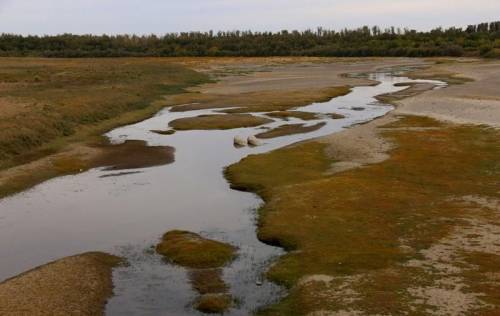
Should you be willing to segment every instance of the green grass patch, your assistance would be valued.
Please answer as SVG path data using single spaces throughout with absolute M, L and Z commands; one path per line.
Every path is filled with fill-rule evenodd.
M 156 251 L 174 263 L 185 267 L 201 269 L 222 267 L 234 259 L 236 250 L 233 246 L 217 241 L 203 238 L 199 235 L 191 232 L 174 230 L 164 234 L 161 241 L 156 247 Z

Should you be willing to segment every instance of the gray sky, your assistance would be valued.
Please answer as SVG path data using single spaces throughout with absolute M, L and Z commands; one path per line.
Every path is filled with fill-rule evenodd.
M 500 20 L 500 0 L 141 0 L 0 0 L 0 33 L 37 34 L 84 33 L 103 34 L 121 34 L 125 33 L 146 34 L 152 33 L 161 34 L 168 32 L 249 29 L 259 31 L 267 30 L 296 29 L 302 30 L 321 26 L 325 28 L 336 29 L 355 27 L 364 25 L 395 26 L 407 27 L 425 30 L 438 26 L 462 26 L 487 21 Z

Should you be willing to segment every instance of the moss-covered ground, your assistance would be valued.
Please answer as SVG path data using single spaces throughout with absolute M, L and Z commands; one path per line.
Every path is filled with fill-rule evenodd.
M 381 163 L 333 175 L 327 172 L 336 159 L 325 154 L 326 144 L 313 142 L 304 143 L 260 155 L 250 156 L 227 168 L 226 175 L 234 188 L 253 191 L 263 197 L 266 203 L 259 211 L 258 237 L 265 242 L 281 246 L 290 251 L 273 265 L 267 274 L 270 279 L 290 288 L 289 297 L 261 313 L 268 315 L 303 315 L 320 310 L 340 311 L 357 309 L 370 314 L 426 314 L 431 307 L 425 305 L 432 299 L 418 301 L 415 286 L 425 290 L 438 277 L 425 268 L 408 264 L 414 260 L 425 260 L 424 253 L 465 225 L 464 218 L 477 216 L 460 200 L 466 196 L 479 196 L 498 200 L 500 196 L 498 189 L 500 181 L 500 131 L 488 127 L 449 125 L 422 117 L 404 117 L 400 121 L 384 127 L 381 131 L 382 135 L 396 144 L 388 160 Z M 481 269 L 467 269 L 457 272 L 466 292 L 478 287 L 483 300 L 498 302 L 497 284 L 479 284 L 475 280 L 485 276 L 479 271 L 491 269 L 497 274 L 500 270 L 492 264 L 498 256 L 471 254 L 466 259 Z M 305 282 L 309 276 L 314 281 Z

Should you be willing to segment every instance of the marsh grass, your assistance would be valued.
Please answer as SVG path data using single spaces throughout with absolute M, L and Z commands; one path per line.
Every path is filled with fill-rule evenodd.
M 188 274 L 192 288 L 201 295 L 194 301 L 194 308 L 204 313 L 215 313 L 220 314 L 230 308 L 233 303 L 231 295 L 227 293 L 229 288 L 222 278 L 222 267 L 232 261 L 236 255 L 236 248 L 228 244 L 213 240 L 204 238 L 197 234 L 185 231 L 174 230 L 166 233 L 162 238 L 161 242 L 156 246 L 156 251 L 171 262 L 182 266 L 188 268 Z
M 199 294 L 220 293 L 226 293 L 229 288 L 222 278 L 222 269 L 196 269 L 189 271 L 189 278 L 192 286 Z
M 221 112 L 233 114 L 243 113 L 258 112 L 286 111 L 294 108 L 308 105 L 314 102 L 327 102 L 336 97 L 350 93 L 351 88 L 347 86 L 334 87 L 319 89 L 295 90 L 290 91 L 284 90 L 261 91 L 255 92 L 247 92 L 236 94 L 210 94 L 188 93 L 175 96 L 169 101 L 173 106 L 170 111 L 176 112 L 206 109 L 221 108 L 232 108 L 220 110 Z
M 168 164 L 174 162 L 175 158 L 175 150 L 173 147 L 165 146 L 148 146 L 145 141 L 132 140 L 128 140 L 123 143 L 116 145 L 108 145 L 103 148 L 100 154 L 92 160 L 91 165 L 93 166 L 106 167 L 105 170 L 122 170 L 144 168 Z M 70 161 L 73 159 L 69 158 L 67 159 Z
M 250 190 L 262 196 L 266 203 L 259 211 L 258 237 L 265 242 L 282 246 L 291 252 L 281 258 L 266 274 L 270 279 L 289 288 L 291 294 L 280 303 L 262 312 L 267 315 L 301 315 L 328 308 L 335 310 L 340 306 L 334 295 L 322 295 L 325 285 L 314 283 L 308 286 L 296 286 L 301 278 L 308 275 L 328 275 L 336 277 L 353 277 L 357 275 L 367 275 L 363 286 L 355 288 L 362 296 L 355 306 L 374 314 L 399 313 L 410 308 L 405 290 L 415 281 L 425 282 L 426 278 L 417 271 L 401 270 L 401 265 L 411 259 L 418 258 L 420 250 L 425 249 L 448 234 L 459 223 L 467 210 L 461 204 L 449 199 L 456 196 L 477 195 L 499 198 L 498 186 L 500 175 L 500 149 L 498 145 L 499 130 L 484 127 L 447 125 L 425 118 L 409 117 L 386 127 L 382 134 L 397 144 L 389 159 L 381 163 L 333 175 L 327 173 L 334 160 L 325 155 L 326 144 L 312 142 L 304 143 L 265 154 L 250 156 L 226 169 L 226 176 L 235 188 Z M 406 128 L 422 126 L 435 128 L 415 131 Z M 403 239 L 408 249 L 404 251 L 400 244 Z
M 234 259 L 236 250 L 234 246 L 217 241 L 203 238 L 199 235 L 191 232 L 174 230 L 164 234 L 161 241 L 156 247 L 156 251 L 160 254 L 164 256 L 173 263 L 186 267 L 199 269 L 218 268 L 223 266 Z
M 165 95 L 180 93 L 187 87 L 209 81 L 207 76 L 162 59 L 80 59 L 76 60 L 62 59 L 17 59 L 5 58 L 0 60 L 0 103 L 7 103 L 0 110 L 0 168 L 5 168 L 30 161 L 57 151 L 70 142 L 77 140 L 87 140 L 89 135 L 97 135 L 119 124 L 143 119 L 158 110 L 162 105 L 155 102 Z
M 320 129 L 327 124 L 324 122 L 320 122 L 313 125 L 308 126 L 304 126 L 304 124 L 285 124 L 265 132 L 257 134 L 256 137 L 263 139 L 267 139 L 290 135 L 299 134 L 309 133 Z
M 169 126 L 177 130 L 203 130 L 226 129 L 230 129 L 246 127 L 254 127 L 272 122 L 273 120 L 262 117 L 255 116 L 250 114 L 215 114 L 211 115 L 204 115 L 193 117 L 189 117 L 177 119 L 170 122 Z
M 211 314 L 223 314 L 226 310 L 230 308 L 232 304 L 232 299 L 230 295 L 226 294 L 205 294 L 200 297 L 196 303 L 195 306 L 196 309 L 204 313 Z

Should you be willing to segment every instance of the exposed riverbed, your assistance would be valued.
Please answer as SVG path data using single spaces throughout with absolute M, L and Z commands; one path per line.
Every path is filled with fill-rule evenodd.
M 173 119 L 213 113 L 217 110 L 207 110 L 184 112 L 170 112 L 166 109 L 146 121 L 113 130 L 107 135 L 113 143 L 121 143 L 127 140 L 142 140 L 153 146 L 170 146 L 176 149 L 174 163 L 157 167 L 134 170 L 130 173 L 95 169 L 76 175 L 53 179 L 24 192 L 0 201 L 0 280 L 4 279 L 57 258 L 87 251 L 105 251 L 126 257 L 131 265 L 114 270 L 115 296 L 109 301 L 106 312 L 110 315 L 192 315 L 197 313 L 190 305 L 197 295 L 191 288 L 184 269 L 165 263 L 151 248 L 164 232 L 174 229 L 190 230 L 207 237 L 227 242 L 238 247 L 238 259 L 224 269 L 224 278 L 239 304 L 228 314 L 245 316 L 251 311 L 279 299 L 284 293 L 284 289 L 264 280 L 260 287 L 256 284 L 272 260 L 283 253 L 281 249 L 263 244 L 255 236 L 255 210 L 263 202 L 254 194 L 231 190 L 222 173 L 224 167 L 236 162 L 248 155 L 262 153 L 300 141 L 330 134 L 383 115 L 393 108 L 375 101 L 375 96 L 405 89 L 393 85 L 403 82 L 428 82 L 443 85 L 435 81 L 417 81 L 384 73 L 375 73 L 368 78 L 381 82 L 377 86 L 355 87 L 350 94 L 322 103 L 316 103 L 296 110 L 325 114 L 317 119 L 305 122 L 291 117 L 288 122 L 279 120 L 263 126 L 272 128 L 285 124 L 305 123 L 309 126 L 323 122 L 327 124 L 313 132 L 263 140 L 263 146 L 237 148 L 233 147 L 233 136 L 245 137 L 263 132 L 262 127 L 207 131 L 183 131 L 170 135 L 160 135 L 150 130 L 166 130 Z M 332 120 L 328 113 L 344 114 L 344 119 Z

